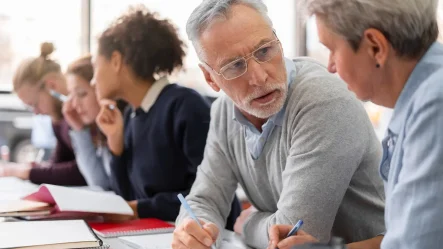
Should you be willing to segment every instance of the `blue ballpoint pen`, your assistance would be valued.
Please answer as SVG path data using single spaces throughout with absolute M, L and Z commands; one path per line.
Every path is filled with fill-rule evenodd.
M 188 213 L 191 217 L 191 218 L 195 220 L 198 225 L 202 228 L 204 228 L 203 227 L 196 216 L 195 215 L 187 202 L 182 194 L 178 194 L 177 196 L 185 209 L 186 209 Z M 211 245 L 211 249 L 216 249 L 215 244 Z
M 303 224 L 303 221 L 301 220 L 299 220 L 289 232 L 286 237 L 287 238 L 294 235 L 299 230 Z
M 287 239 L 288 237 L 292 236 L 297 233 L 298 229 L 299 231 L 302 225 L 303 225 L 303 221 L 302 220 L 298 220 L 298 221 L 294 226 L 289 232 L 286 236 Z M 276 249 L 278 249 L 277 247 Z
M 50 89 L 50 92 L 51 96 L 52 96 L 62 102 L 66 102 L 68 99 L 68 97 L 60 93 L 55 91 L 55 90 Z

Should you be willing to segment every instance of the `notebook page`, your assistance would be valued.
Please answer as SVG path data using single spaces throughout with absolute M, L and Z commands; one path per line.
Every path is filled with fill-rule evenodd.
M 138 236 L 129 236 L 119 237 L 120 241 L 129 246 L 136 249 L 172 249 L 171 245 L 173 237 L 173 233 L 168 233 L 164 234 L 158 234 Z M 220 249 L 249 249 L 241 240 L 240 236 L 236 235 L 232 232 L 228 231 L 225 231 L 224 238 L 221 244 Z
M 72 220 L 64 221 L 44 221 L 22 222 L 4 222 L 0 223 L 0 248 L 9 248 L 57 244 L 79 242 L 90 242 L 97 241 L 97 239 L 83 220 Z
M 127 236 L 121 237 L 119 238 L 121 242 L 133 248 L 142 249 L 171 249 L 171 244 L 173 236 L 173 234 L 171 233 L 167 233 L 163 234 L 156 234 L 137 236 Z
M 118 195 L 87 190 L 64 187 L 52 185 L 45 185 L 50 192 L 59 207 L 60 211 L 80 212 L 101 213 L 119 214 L 128 215 L 134 215 L 132 210 L 124 199 Z

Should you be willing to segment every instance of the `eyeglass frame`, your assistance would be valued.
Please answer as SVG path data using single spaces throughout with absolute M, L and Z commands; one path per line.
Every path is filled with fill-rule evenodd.
M 241 60 L 244 60 L 245 62 L 246 67 L 244 72 L 237 76 L 233 78 L 227 79 L 222 73 L 218 72 L 210 66 L 207 62 L 203 61 L 202 62 L 208 67 L 216 74 L 223 77 L 226 80 L 233 80 L 238 78 L 244 75 L 248 70 L 248 63 L 247 63 L 249 59 L 254 58 L 254 59 L 257 63 L 262 64 L 268 62 L 276 56 L 274 56 L 266 61 L 261 61 L 257 59 L 254 55 L 254 53 L 255 53 L 266 46 L 274 42 L 277 42 L 277 44 L 281 44 L 280 40 L 279 39 L 276 35 L 274 30 L 274 34 L 277 38 L 268 42 L 267 42 L 256 49 L 247 55 L 230 62 L 225 65 L 221 67 L 219 71 L 221 71 L 226 67 Z M 281 46 L 280 48 L 280 52 L 282 52 Z

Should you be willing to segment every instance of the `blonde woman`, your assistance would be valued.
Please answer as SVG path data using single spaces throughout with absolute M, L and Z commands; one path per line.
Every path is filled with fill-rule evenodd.
M 13 80 L 13 87 L 19 98 L 36 114 L 48 115 L 51 117 L 53 129 L 57 140 L 57 144 L 50 161 L 43 165 L 37 164 L 4 164 L 0 165 L 0 176 L 11 176 L 20 178 L 38 184 L 45 183 L 59 185 L 87 185 L 77 166 L 69 135 L 69 127 L 62 115 L 62 102 L 51 96 L 50 91 L 51 89 L 63 94 L 67 93 L 66 83 L 59 64 L 48 57 L 54 50 L 53 44 L 44 42 L 41 46 L 41 51 L 40 56 L 25 60 L 20 64 L 15 73 Z

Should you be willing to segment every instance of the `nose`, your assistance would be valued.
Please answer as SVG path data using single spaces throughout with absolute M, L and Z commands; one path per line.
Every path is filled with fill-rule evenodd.
M 78 101 L 76 97 L 74 96 L 73 95 L 72 102 L 72 107 L 77 108 L 78 104 Z
M 80 102 L 77 98 L 73 98 L 72 102 L 72 106 L 77 112 L 81 112 L 82 111 L 82 107 L 81 100 Z
M 257 62 L 253 59 L 251 59 L 250 61 L 249 59 L 248 67 L 249 81 L 250 85 L 252 85 L 261 86 L 265 84 L 267 79 L 268 75 L 266 71 L 261 64 Z
M 92 86 L 95 86 L 96 84 L 96 75 L 94 72 L 93 77 L 94 78 L 92 78 L 90 83 L 91 83 Z

